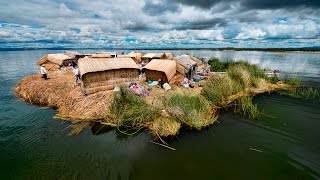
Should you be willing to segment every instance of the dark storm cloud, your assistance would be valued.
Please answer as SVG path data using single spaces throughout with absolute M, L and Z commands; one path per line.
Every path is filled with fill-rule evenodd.
M 250 9 L 278 9 L 285 8 L 283 9 L 289 8 L 302 7 L 319 8 L 320 6 L 320 1 L 318 0 L 279 0 L 275 1 L 267 0 L 258 0 L 260 1 L 254 0 L 243 0 L 241 4 L 243 4 L 241 5 Z
M 128 23 L 122 26 L 123 28 L 123 29 L 127 30 L 136 31 L 146 31 L 151 29 L 145 24 L 143 23 L 134 22 L 130 22 L 132 23 Z
M 192 21 L 182 22 L 181 25 L 175 27 L 174 29 L 180 30 L 195 29 L 200 30 L 211 29 L 212 27 L 219 26 L 223 26 L 227 24 L 226 19 L 218 18 L 214 18 L 205 20 L 200 20 Z
M 175 3 L 170 3 L 170 1 L 166 2 L 168 1 L 154 2 L 150 0 L 147 0 L 142 10 L 147 14 L 151 16 L 156 16 L 161 15 L 167 12 L 179 12 L 179 5 Z
M 302 7 L 319 8 L 320 6 L 320 0 L 279 0 L 275 1 L 271 0 L 238 0 L 240 1 L 232 0 L 224 0 L 226 1 L 220 0 L 196 0 L 198 1 L 192 0 L 172 0 L 171 3 L 176 3 L 184 5 L 198 7 L 204 9 L 210 9 L 214 6 L 220 3 L 229 4 L 239 2 L 244 9 L 284 9 L 289 8 Z
M 229 2 L 233 0 L 224 0 L 226 1 L 220 0 L 172 0 L 171 2 L 177 3 L 190 6 L 193 6 L 205 9 L 209 9 L 213 6 L 221 2 Z

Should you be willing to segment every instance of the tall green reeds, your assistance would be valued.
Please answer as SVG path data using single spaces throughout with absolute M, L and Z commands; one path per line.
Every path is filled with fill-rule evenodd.
M 299 88 L 293 87 L 286 91 L 281 92 L 281 94 L 295 98 L 301 99 L 308 100 L 318 103 L 320 102 L 320 90 L 319 88 L 307 87 L 297 87 Z
M 156 108 L 150 105 L 143 99 L 133 94 L 126 89 L 122 87 L 121 87 L 119 93 L 115 94 L 111 103 L 110 111 L 111 115 L 116 116 L 114 117 L 118 119 L 118 125 L 121 126 L 125 126 L 138 125 L 138 124 L 150 121 L 156 118 L 159 114 L 159 110 Z
M 301 79 L 295 76 L 293 77 L 286 77 L 285 82 L 287 84 L 298 87 L 301 86 Z
M 270 83 L 275 84 L 279 81 L 281 80 L 279 79 L 278 75 L 273 75 L 273 76 L 269 78 L 269 82 L 272 82 Z
M 242 97 L 238 99 L 235 102 L 234 112 L 237 114 L 239 114 L 249 118 L 250 119 L 257 119 L 261 116 L 262 112 L 258 109 L 257 105 L 254 105 L 252 102 L 252 98 L 250 97 Z
M 227 63 L 223 62 L 222 62 L 217 58 L 211 58 L 208 62 L 208 63 L 211 67 L 211 71 L 216 72 L 222 72 L 226 71 L 227 65 Z

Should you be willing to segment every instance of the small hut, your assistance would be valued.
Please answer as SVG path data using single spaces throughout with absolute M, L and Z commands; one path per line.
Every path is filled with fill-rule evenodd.
M 161 82 L 168 82 L 173 78 L 176 73 L 177 68 L 177 64 L 176 61 L 170 60 L 166 60 L 162 59 L 162 60 L 155 59 L 153 60 L 145 66 L 143 67 L 142 71 L 144 71 L 146 75 L 146 79 L 149 80 L 156 81 L 160 79 L 163 81 Z
M 73 59 L 73 58 L 67 55 L 63 54 L 48 54 L 42 57 L 37 61 L 37 65 L 41 66 L 42 65 L 46 65 L 46 69 L 49 70 L 57 70 L 64 66 L 69 66 L 69 65 Z
M 191 56 L 187 55 L 180 55 L 182 56 L 178 56 L 174 57 L 174 61 L 175 59 L 179 65 L 182 65 L 176 70 L 183 75 L 184 75 L 189 79 L 194 75 L 196 70 L 197 64 L 197 62 L 192 59 Z M 180 67 L 182 66 L 183 68 Z
M 148 63 L 153 59 L 165 59 L 165 54 L 163 53 L 146 53 L 148 54 L 143 55 L 141 59 L 143 62 Z
M 133 81 L 139 81 L 139 72 L 140 74 L 139 68 L 134 61 L 130 58 L 83 58 L 79 60 L 78 65 L 79 67 L 80 75 L 82 79 L 81 87 L 82 91 L 86 94 L 90 94 L 101 91 L 114 89 L 114 87 L 119 85 L 126 84 Z

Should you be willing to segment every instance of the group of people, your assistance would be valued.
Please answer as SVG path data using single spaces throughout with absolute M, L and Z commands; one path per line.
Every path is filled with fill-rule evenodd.
M 80 80 L 81 82 L 80 73 L 78 67 L 75 61 L 72 61 L 70 65 L 70 66 L 72 65 L 74 76 L 75 74 L 75 83 L 76 85 L 79 84 Z M 40 70 L 41 76 L 42 74 L 41 78 L 43 78 L 45 80 L 49 79 L 48 78 L 48 71 L 46 69 L 44 63 L 42 66 L 41 64 Z

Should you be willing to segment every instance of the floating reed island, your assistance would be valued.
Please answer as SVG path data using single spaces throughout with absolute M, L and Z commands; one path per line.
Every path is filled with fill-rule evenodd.
M 257 118 L 262 114 L 252 102 L 252 97 L 258 94 L 280 90 L 284 91 L 294 87 L 281 81 L 275 77 L 269 78 L 258 66 L 243 62 L 230 62 L 224 63 L 216 59 L 205 62 L 188 55 L 176 56 L 167 53 L 159 54 L 152 54 L 132 53 L 118 57 L 109 54 L 91 55 L 85 55 L 68 53 L 63 55 L 46 55 L 37 62 L 38 66 L 45 64 L 55 68 L 49 69 L 48 80 L 41 79 L 41 74 L 36 74 L 23 78 L 13 90 L 26 102 L 57 109 L 56 117 L 65 120 L 76 122 L 99 122 L 104 125 L 117 128 L 120 132 L 127 133 L 127 130 L 133 130 L 147 129 L 157 138 L 177 135 L 182 127 L 200 130 L 214 123 L 223 109 L 232 109 L 236 112 L 253 119 Z M 75 78 L 70 64 L 77 63 L 81 77 L 81 85 L 75 84 Z M 223 71 L 223 74 L 211 71 Z

